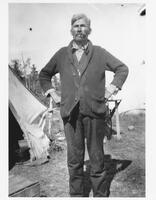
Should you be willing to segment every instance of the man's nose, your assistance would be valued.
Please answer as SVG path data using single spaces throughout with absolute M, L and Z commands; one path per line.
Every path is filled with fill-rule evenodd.
M 78 26 L 78 31 L 81 31 L 81 26 Z

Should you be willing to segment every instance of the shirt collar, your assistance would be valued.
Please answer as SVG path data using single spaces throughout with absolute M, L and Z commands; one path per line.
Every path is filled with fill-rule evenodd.
M 81 49 L 85 51 L 87 54 L 88 50 L 87 52 L 88 48 L 88 43 L 89 45 L 88 41 L 87 44 L 81 47 L 79 47 L 73 40 L 71 47 L 72 51 L 75 51 Z

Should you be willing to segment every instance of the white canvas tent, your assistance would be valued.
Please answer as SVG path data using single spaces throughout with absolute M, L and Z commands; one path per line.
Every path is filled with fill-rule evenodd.
M 33 160 L 33 159 L 46 158 L 48 154 L 49 143 L 49 139 L 43 131 L 41 127 L 35 121 L 39 116 L 45 112 L 46 112 L 47 108 L 41 103 L 32 95 L 15 75 L 11 69 L 9 67 L 9 107 L 14 116 L 21 128 L 24 134 L 24 137 L 27 141 L 28 145 L 30 149 L 30 159 Z M 14 130 L 12 130 L 11 134 L 14 134 Z

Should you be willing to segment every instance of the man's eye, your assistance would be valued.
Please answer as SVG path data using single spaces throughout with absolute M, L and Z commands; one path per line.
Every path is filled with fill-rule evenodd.
M 74 25 L 74 28 L 78 28 L 79 27 L 79 25 Z M 86 25 L 80 25 L 80 28 L 81 27 L 86 27 Z
M 77 26 L 78 25 L 74 25 L 73 28 L 76 28 Z

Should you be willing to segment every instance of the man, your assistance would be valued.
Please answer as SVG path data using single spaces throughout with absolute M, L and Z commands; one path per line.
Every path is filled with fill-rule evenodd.
M 57 73 L 60 73 L 61 85 L 61 116 L 63 120 L 66 139 L 67 141 L 67 159 L 70 179 L 69 180 L 70 196 L 75 197 L 84 197 L 84 184 L 83 167 L 84 163 L 85 139 L 86 139 L 87 148 L 90 160 L 91 168 L 90 178 L 92 183 L 93 193 L 93 197 L 104 197 L 109 195 L 109 193 L 105 178 L 106 177 L 103 145 L 103 141 L 105 133 L 105 125 L 104 121 L 106 116 L 106 106 L 105 104 L 106 100 L 119 90 L 121 90 L 122 86 L 126 79 L 128 74 L 128 68 L 124 64 L 109 53 L 104 49 L 98 46 L 94 46 L 88 38 L 88 36 L 91 32 L 90 21 L 86 15 L 82 14 L 75 14 L 71 20 L 71 33 L 74 39 L 70 42 L 69 46 L 61 48 L 51 59 L 41 71 L 39 76 L 41 85 L 47 96 L 49 95 L 53 96 L 54 89 L 52 89 L 51 82 L 51 77 Z M 105 91 L 105 72 L 106 70 L 114 72 L 114 78 L 108 88 Z

